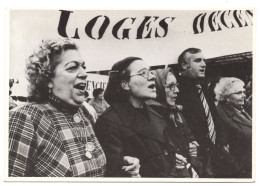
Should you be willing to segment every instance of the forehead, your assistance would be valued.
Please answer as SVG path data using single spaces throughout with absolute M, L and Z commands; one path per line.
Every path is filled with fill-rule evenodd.
M 244 88 L 244 83 L 242 82 L 234 82 L 231 87 L 233 93 L 234 92 L 246 90 Z
M 68 49 L 70 50 L 66 50 L 61 53 L 59 57 L 60 61 L 59 59 L 60 63 L 65 64 L 66 64 L 73 61 L 76 62 L 83 62 L 83 58 L 81 56 L 79 51 L 75 49 Z
M 176 79 L 172 72 L 169 72 L 167 75 L 166 80 L 166 84 L 172 83 L 176 83 Z
M 144 61 L 140 60 L 135 60 L 135 61 L 131 63 L 127 69 L 131 72 L 137 72 L 143 69 L 149 69 L 149 67 Z
M 200 52 L 193 54 L 189 52 L 187 52 L 184 57 L 186 61 L 193 61 L 197 59 L 205 59 L 205 57 L 203 53 L 201 52 Z

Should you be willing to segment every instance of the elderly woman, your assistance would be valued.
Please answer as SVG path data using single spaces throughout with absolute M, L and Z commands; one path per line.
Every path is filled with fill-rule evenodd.
M 14 109 L 10 112 L 9 125 L 9 176 L 42 177 L 74 177 L 78 176 L 83 177 L 99 177 L 104 175 L 106 166 L 106 160 L 105 155 L 96 137 L 91 125 L 92 120 L 88 113 L 84 112 L 80 107 L 85 99 L 86 80 L 87 76 L 85 63 L 80 55 L 76 45 L 69 39 L 58 39 L 56 40 L 46 40 L 41 43 L 39 47 L 27 60 L 26 72 L 29 83 L 29 96 L 32 103 Z M 124 163 L 131 164 L 127 166 L 127 170 L 139 166 L 136 158 L 124 157 Z
M 250 178 L 252 177 L 252 118 L 245 112 L 243 107 L 244 105 L 246 96 L 245 95 L 244 82 L 237 78 L 229 77 L 221 78 L 219 82 L 216 86 L 214 90 L 216 95 L 216 98 L 219 102 L 217 109 L 220 121 L 222 124 L 220 144 L 224 151 L 231 156 L 230 161 L 225 163 L 226 167 L 222 169 L 224 171 L 227 177 Z
M 178 84 L 174 75 L 171 69 L 167 68 L 168 69 L 160 69 L 156 70 L 156 91 L 157 95 L 156 100 L 151 100 L 147 102 L 152 110 L 154 112 L 161 117 L 165 121 L 163 121 L 168 128 L 170 136 L 175 146 L 176 150 L 176 167 L 175 171 L 176 177 L 199 177 L 199 174 L 201 174 L 202 164 L 200 160 L 197 155 L 197 148 L 198 144 L 194 138 L 183 116 L 180 111 L 182 110 L 182 105 L 176 105 L 175 102 L 179 92 Z
M 125 176 L 121 169 L 123 156 L 130 156 L 137 157 L 140 161 L 140 177 L 176 177 L 176 175 L 173 171 L 176 165 L 175 145 L 172 142 L 166 126 L 158 116 L 158 114 L 151 112 L 145 103 L 147 100 L 156 98 L 155 79 L 155 75 L 151 72 L 149 67 L 141 58 L 135 57 L 129 57 L 118 62 L 113 66 L 110 75 L 107 88 L 105 92 L 104 97 L 111 107 L 106 110 L 97 120 L 95 131 L 106 154 L 108 167 L 107 176 Z M 185 166 L 180 161 L 179 166 Z

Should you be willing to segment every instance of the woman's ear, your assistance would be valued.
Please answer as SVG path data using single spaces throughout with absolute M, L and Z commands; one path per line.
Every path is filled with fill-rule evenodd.
M 130 88 L 129 89 L 129 84 L 126 80 L 122 80 L 120 83 L 121 88 L 125 90 L 129 90 Z

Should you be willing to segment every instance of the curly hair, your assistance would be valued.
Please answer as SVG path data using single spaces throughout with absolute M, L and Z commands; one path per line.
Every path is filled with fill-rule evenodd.
M 50 80 L 54 75 L 54 70 L 59 63 L 59 58 L 61 53 L 69 49 L 73 49 L 77 50 L 78 48 L 74 42 L 67 38 L 59 38 L 57 39 L 52 39 L 42 40 L 42 41 L 38 48 L 35 49 L 32 55 L 29 56 L 26 60 L 26 69 L 25 71 L 27 80 L 29 81 L 28 90 L 28 97 L 29 101 L 32 101 L 38 103 L 45 102 L 48 97 L 48 84 Z
M 214 91 L 216 95 L 216 100 L 219 101 L 226 101 L 226 98 L 231 94 L 235 92 L 237 90 L 234 90 L 234 84 L 242 84 L 240 85 L 244 86 L 244 82 L 241 80 L 237 78 L 233 77 L 224 77 L 219 80 L 219 81 L 216 85 L 214 89 Z

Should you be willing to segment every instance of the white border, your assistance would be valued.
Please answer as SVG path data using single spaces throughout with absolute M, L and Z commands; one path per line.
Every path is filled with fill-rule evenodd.
M 1 50 L 0 58 L 2 63 L 5 62 L 4 67 L 6 68 L 0 68 L 0 73 L 2 76 L 0 79 L 1 87 L 4 87 L 5 92 L 1 90 L 0 103 L 8 102 L 8 95 L 7 91 L 8 87 L 8 82 L 3 80 L 7 77 L 9 71 L 7 63 L 9 55 L 8 52 L 9 35 L 7 34 L 9 30 L 8 22 L 8 18 L 3 16 L 6 8 L 19 9 L 67 9 L 65 8 L 74 9 L 90 9 L 123 10 L 130 9 L 134 10 L 149 9 L 153 10 L 178 9 L 225 9 L 229 7 L 232 9 L 243 9 L 247 7 L 254 7 L 258 8 L 257 0 L 207 0 L 160 0 L 156 2 L 136 0 L 125 1 L 109 0 L 98 0 L 90 3 L 86 0 L 60 1 L 54 2 L 54 0 L 45 0 L 40 2 L 35 0 L 25 0 L 21 1 L 15 0 L 5 0 L 0 2 L 1 4 Z M 256 30 L 259 30 L 258 25 L 254 25 L 256 29 L 254 32 L 255 43 L 254 44 L 254 77 L 253 81 L 254 83 L 254 94 L 253 99 L 254 103 L 257 103 L 254 107 L 254 112 L 255 114 L 258 104 L 257 99 L 255 95 L 257 95 L 257 81 L 258 77 L 257 73 L 258 69 L 257 56 L 257 47 L 259 39 L 256 35 Z M 109 178 L 79 178 L 80 182 L 98 182 L 100 181 L 113 182 L 116 180 Z M 1 160 L 4 159 L 4 163 L 1 163 L 2 167 L 0 173 L 1 179 L 5 172 L 7 162 L 6 153 L 1 151 Z M 4 129 L 2 134 L 1 147 L 5 147 L 4 150 L 7 150 L 7 144 L 4 140 L 6 134 Z M 143 178 L 140 180 L 134 180 L 138 182 L 158 182 L 158 179 L 154 178 L 150 179 Z M 37 180 L 44 181 L 53 182 L 56 178 L 37 178 Z M 0 118 L 6 118 L 6 113 L 8 110 L 4 108 L 0 113 Z M 191 179 L 179 180 L 181 179 L 170 179 L 178 182 L 195 181 Z M 203 182 L 213 181 L 220 182 L 218 179 L 199 179 Z M 117 181 L 123 182 L 134 181 L 133 179 L 117 179 Z M 231 179 L 221 179 L 221 182 L 229 182 Z M 159 181 L 169 182 L 169 179 L 164 179 L 160 178 Z M 258 10 L 256 10 L 254 16 L 256 20 L 258 16 Z M 71 178 L 66 178 L 61 181 L 71 181 Z M 248 181 L 248 179 L 239 180 L 237 178 L 236 181 Z M 254 121 L 257 121 L 254 113 L 253 117 Z M 4 184 L 18 184 L 16 183 L 8 183 L 4 182 Z M 257 142 L 257 135 L 253 134 Z M 68 184 L 63 182 L 61 183 L 54 183 L 57 184 Z M 2 121 L 2 127 L 4 127 L 4 123 Z M 255 140 L 253 145 L 256 147 Z M 34 184 L 33 182 L 25 184 Z M 47 184 L 45 183 L 37 183 L 38 184 Z M 20 177 L 20 181 L 22 181 Z

